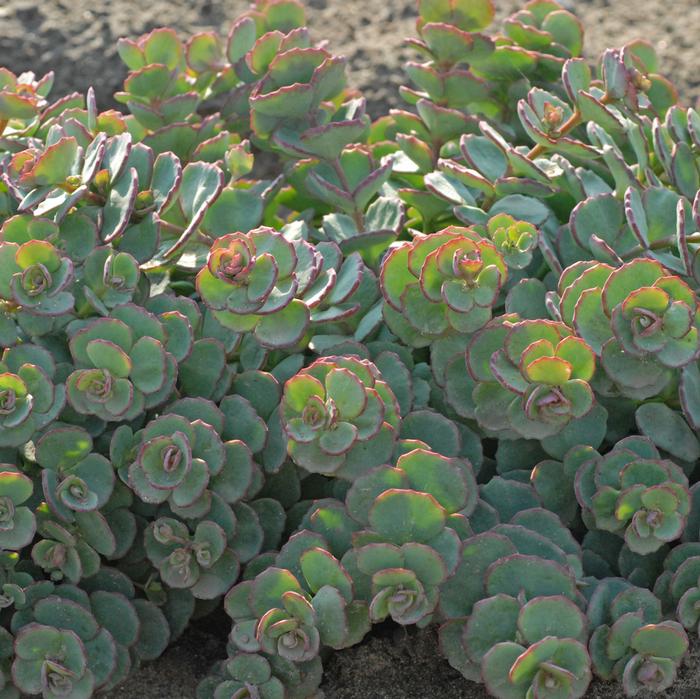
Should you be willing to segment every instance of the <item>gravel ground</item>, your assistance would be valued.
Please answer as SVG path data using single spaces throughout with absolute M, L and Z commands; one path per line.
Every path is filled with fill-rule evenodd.
M 0 5 L 0 63 L 14 70 L 57 71 L 55 95 L 95 86 L 101 107 L 113 106 L 111 94 L 120 87 L 125 74 L 114 45 L 120 36 L 137 36 L 158 26 L 171 25 L 185 36 L 196 31 L 225 28 L 248 3 L 238 0 L 106 0 L 99 4 L 89 0 L 4 0 Z M 324 689 L 326 699 L 479 699 L 487 696 L 482 687 L 467 682 L 438 656 L 432 632 L 408 633 L 402 629 L 382 630 L 360 646 L 335 655 L 328 661 Z M 351 82 L 367 95 L 370 113 L 377 116 L 398 103 L 397 88 L 402 82 L 401 64 L 412 55 L 402 44 L 403 38 L 413 34 L 415 15 L 413 0 L 307 0 L 309 23 L 316 39 L 329 38 L 333 50 L 349 56 Z M 663 72 L 678 85 L 684 104 L 696 104 L 700 97 L 700 53 L 696 48 L 700 19 L 700 0 L 568 0 L 565 5 L 581 17 L 587 29 L 586 53 L 593 58 L 607 46 L 616 46 L 639 36 L 652 41 L 660 55 Z M 201 625 L 172 647 L 160 660 L 141 669 L 129 682 L 108 695 L 108 699 L 194 699 L 196 685 L 212 662 L 225 654 L 225 639 Z M 674 690 L 663 695 L 669 699 L 696 699 L 700 694 L 700 676 L 696 650 Z M 617 699 L 622 695 L 618 686 L 596 683 L 586 695 L 591 699 Z M 522 3 L 512 0 L 495 0 L 502 17 Z

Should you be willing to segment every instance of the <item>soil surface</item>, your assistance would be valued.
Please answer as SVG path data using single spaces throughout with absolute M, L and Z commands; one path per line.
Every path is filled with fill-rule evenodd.
M 54 95 L 62 95 L 74 90 L 85 91 L 91 84 L 97 91 L 99 104 L 103 107 L 113 106 L 111 95 L 120 88 L 125 72 L 116 50 L 116 40 L 123 36 L 136 37 L 158 26 L 172 26 L 184 37 L 198 31 L 215 29 L 227 32 L 231 22 L 249 5 L 247 0 L 108 0 L 99 3 L 92 0 L 4 0 L 0 5 L 0 63 L 16 71 L 31 70 L 42 74 L 50 69 L 56 72 Z M 309 25 L 316 40 L 328 39 L 333 50 L 350 58 L 350 82 L 363 90 L 368 99 L 370 113 L 376 117 L 400 102 L 397 90 L 403 79 L 401 66 L 405 60 L 416 57 L 403 44 L 403 39 L 414 34 L 415 18 L 415 0 L 306 0 Z M 566 7 L 580 16 L 586 28 L 586 52 L 593 58 L 607 47 L 618 46 L 633 38 L 645 38 L 653 42 L 660 56 L 663 72 L 678 85 L 686 103 L 695 103 L 700 97 L 700 56 L 696 48 L 700 16 L 700 2 L 695 0 L 560 0 Z M 526 0 L 495 0 L 500 18 L 523 5 Z
M 94 85 L 101 108 L 113 106 L 111 94 L 121 87 L 125 72 L 116 52 L 116 40 L 122 36 L 135 37 L 158 26 L 171 25 L 183 35 L 214 28 L 223 31 L 248 3 L 240 0 L 91 0 L 4 0 L 0 5 L 0 63 L 15 71 L 33 70 L 40 75 L 49 70 L 56 70 L 55 97 Z M 360 646 L 334 655 L 327 662 L 323 688 L 326 699 L 486 699 L 483 687 L 467 682 L 438 655 L 433 631 L 416 632 L 399 629 L 381 629 Z M 350 58 L 350 83 L 364 91 L 374 117 L 401 103 L 396 92 L 403 79 L 400 65 L 414 55 L 403 46 L 403 38 L 414 33 L 415 12 L 413 0 L 307 0 L 309 23 L 316 39 L 328 39 L 333 50 Z M 580 16 L 587 28 L 586 54 L 595 58 L 603 49 L 640 36 L 653 42 L 661 58 L 662 72 L 676 83 L 686 105 L 700 102 L 700 54 L 696 48 L 700 19 L 700 0 L 564 0 L 565 5 Z M 225 654 L 225 634 L 214 634 L 201 622 L 156 662 L 142 668 L 130 681 L 108 695 L 108 699 L 194 699 L 197 682 L 205 675 L 210 664 Z M 662 695 L 670 699 L 696 699 L 700 694 L 700 649 L 694 649 L 673 690 Z M 587 694 L 590 699 L 617 699 L 622 696 L 619 686 L 595 683 Z M 500 17 L 523 4 L 515 0 L 496 0 Z

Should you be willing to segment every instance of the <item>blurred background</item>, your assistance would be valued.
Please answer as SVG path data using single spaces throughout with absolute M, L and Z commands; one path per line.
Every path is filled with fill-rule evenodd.
M 15 71 L 32 70 L 39 74 L 53 69 L 57 74 L 53 97 L 76 90 L 82 92 L 92 85 L 96 89 L 100 108 L 114 106 L 112 95 L 121 85 L 125 72 L 116 52 L 116 40 L 123 36 L 136 37 L 158 26 L 172 26 L 184 37 L 198 31 L 215 29 L 227 34 L 229 24 L 249 5 L 248 0 L 45 0 L 4 0 L 0 5 L 0 63 Z M 370 113 L 374 118 L 399 102 L 397 89 L 403 79 L 401 64 L 413 55 L 403 44 L 403 38 L 414 34 L 415 0 L 306 0 L 308 22 L 315 40 L 327 39 L 333 51 L 349 57 L 350 85 L 363 89 Z M 619 46 L 633 38 L 645 38 L 653 43 L 661 59 L 662 73 L 676 84 L 686 105 L 696 105 L 700 96 L 700 52 L 696 49 L 700 29 L 700 0 L 565 0 L 562 4 L 581 18 L 586 28 L 585 54 L 594 58 L 605 48 Z M 500 19 L 523 5 L 525 0 L 495 0 Z

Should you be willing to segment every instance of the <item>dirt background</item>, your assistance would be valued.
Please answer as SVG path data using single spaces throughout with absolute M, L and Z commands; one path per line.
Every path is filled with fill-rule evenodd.
M 111 95 L 120 88 L 125 74 L 116 51 L 116 40 L 122 36 L 135 37 L 158 26 L 173 26 L 184 37 L 194 32 L 215 29 L 226 32 L 231 23 L 248 4 L 248 0 L 81 0 L 4 0 L 0 5 L 0 63 L 15 71 L 56 72 L 55 96 L 95 86 L 101 107 L 112 106 Z M 375 117 L 385 112 L 387 105 L 398 105 L 397 89 L 403 78 L 400 65 L 414 55 L 402 45 L 404 37 L 414 34 L 415 0 L 305 0 L 310 27 L 316 39 L 328 39 L 333 50 L 350 58 L 350 82 L 363 90 L 368 98 L 370 113 Z M 659 52 L 664 73 L 678 85 L 687 104 L 695 103 L 700 97 L 700 55 L 696 47 L 700 25 L 700 0 L 560 0 L 567 8 L 580 16 L 586 27 L 586 53 L 593 58 L 607 47 L 618 46 L 630 39 L 641 37 L 651 40 Z M 526 0 L 495 0 L 500 18 L 520 7 Z
M 116 52 L 116 40 L 122 36 L 135 37 L 158 26 L 171 25 L 184 35 L 213 28 L 224 31 L 248 2 L 240 0 L 72 0 L 6 0 L 0 3 L 0 63 L 15 71 L 56 72 L 55 96 L 94 85 L 101 108 L 112 106 L 111 94 L 120 87 L 125 74 Z M 334 655 L 326 664 L 325 699 L 480 699 L 488 697 L 482 687 L 467 682 L 437 654 L 434 633 L 383 628 L 360 646 Z M 401 63 L 414 56 L 402 44 L 404 37 L 414 34 L 415 9 L 413 0 L 307 0 L 309 23 L 316 39 L 329 39 L 333 50 L 350 58 L 350 83 L 364 90 L 372 116 L 379 116 L 390 106 L 398 105 L 397 88 L 402 82 Z M 700 0 L 564 0 L 566 7 L 581 17 L 587 29 L 586 54 L 595 58 L 603 49 L 640 36 L 653 42 L 660 56 L 663 72 L 679 86 L 683 103 L 690 105 L 700 102 L 700 52 L 696 51 L 700 28 Z M 108 699 L 194 699 L 197 682 L 205 675 L 210 664 L 225 653 L 225 632 L 212 633 L 211 628 L 224 629 L 225 621 L 199 624 L 158 661 L 141 669 L 129 682 L 108 695 Z M 674 689 L 664 694 L 669 699 L 697 699 L 700 695 L 700 652 L 695 648 Z M 587 695 L 590 699 L 616 699 L 622 696 L 619 686 L 594 683 Z M 495 0 L 501 17 L 523 4 L 515 0 Z

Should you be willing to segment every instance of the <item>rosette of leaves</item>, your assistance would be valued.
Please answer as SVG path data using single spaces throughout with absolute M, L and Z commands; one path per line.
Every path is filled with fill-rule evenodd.
M 467 228 L 451 227 L 433 235 L 416 237 L 411 243 L 400 244 L 392 249 L 383 261 L 380 282 L 385 301 L 383 312 L 387 324 L 405 343 L 416 347 L 425 346 L 436 340 L 450 335 L 473 333 L 491 319 L 492 310 L 507 276 L 507 269 L 502 256 L 492 243 Z
M 0 242 L 0 298 L 22 310 L 34 315 L 47 316 L 60 316 L 73 311 L 74 297 L 67 288 L 73 279 L 73 264 L 69 258 L 61 256 L 60 252 L 49 242 L 42 240 L 30 240 L 20 245 L 10 242 Z
M 186 42 L 181 42 L 172 29 L 157 29 L 135 40 L 119 39 L 118 50 L 121 58 L 131 71 L 117 99 L 125 103 L 144 128 L 155 129 L 158 135 L 170 135 L 168 131 L 184 133 L 202 102 L 224 96 L 223 117 L 240 132 L 249 129 L 249 96 L 266 73 L 267 67 L 277 53 L 296 46 L 309 47 L 310 41 L 304 28 L 304 9 L 299 3 L 286 0 L 282 2 L 258 2 L 234 23 L 227 38 L 212 31 L 200 32 Z
M 473 660 L 466 654 L 463 640 L 467 623 L 478 603 L 489 598 L 506 596 L 517 599 L 520 606 L 535 598 L 545 596 L 564 597 L 585 609 L 585 601 L 577 590 L 576 580 L 581 577 L 581 551 L 571 534 L 552 513 L 526 505 L 510 519 L 510 524 L 498 524 L 499 515 L 494 512 L 488 515 L 488 506 L 480 501 L 470 521 L 482 532 L 464 538 L 453 574 L 440 586 L 439 610 L 442 619 L 446 620 L 440 628 L 441 645 L 449 662 L 467 678 L 477 680 L 481 677 L 479 667 L 481 656 Z M 507 501 L 518 495 L 518 488 L 512 488 L 509 494 L 501 493 L 502 504 L 512 512 L 515 503 Z M 482 646 L 482 656 L 489 647 Z
M 64 136 L 52 142 L 40 142 L 33 147 L 26 148 L 14 153 L 9 162 L 10 181 L 13 186 L 12 194 L 21 201 L 24 194 L 36 191 L 30 203 L 36 204 L 42 201 L 54 187 L 66 185 L 79 159 L 79 145 L 77 139 L 72 136 Z
M 72 261 L 74 267 L 80 265 L 95 247 L 97 240 L 97 228 L 94 222 L 84 212 L 76 210 L 68 214 L 58 223 L 47 217 L 34 215 L 26 213 L 13 215 L 5 220 L 0 228 L 0 241 L 8 243 L 14 243 L 20 246 L 33 241 L 41 241 L 51 244 L 59 254 L 64 255 Z
M 400 625 L 418 624 L 425 625 L 430 621 L 439 597 L 438 587 L 448 576 L 455 560 L 459 542 L 458 534 L 436 524 L 443 512 L 432 496 L 415 491 L 393 489 L 375 503 L 375 507 L 370 512 L 370 530 L 359 534 L 353 552 L 353 559 L 358 569 L 354 576 L 359 588 L 366 590 L 370 605 L 370 617 L 374 623 L 390 618 Z M 418 521 L 410 528 L 411 532 L 392 530 L 388 521 L 381 521 L 388 511 L 396 514 L 411 507 Z
M 408 62 L 406 68 L 408 75 L 415 88 L 401 87 L 401 95 L 409 104 L 418 105 L 419 115 L 434 106 L 457 112 L 459 110 L 469 113 L 492 111 L 496 108 L 488 95 L 489 85 L 487 81 L 475 75 L 475 71 L 494 52 L 495 44 L 491 38 L 480 32 L 493 21 L 494 9 L 490 2 L 479 2 L 470 7 L 461 2 L 450 7 L 429 1 L 419 3 L 417 27 L 420 39 L 413 39 L 409 42 L 430 60 L 424 63 Z M 418 149 L 422 150 L 428 145 L 435 147 L 433 143 L 421 143 L 404 138 L 398 141 L 409 156 Z
M 311 245 L 302 240 L 291 242 L 282 234 L 266 226 L 246 233 L 235 233 L 223 236 L 212 246 L 206 264 L 197 275 L 197 288 L 205 304 L 214 311 L 214 316 L 224 325 L 239 333 L 252 332 L 261 345 L 272 349 L 294 346 L 302 339 L 309 322 L 309 311 L 306 305 L 296 297 L 301 296 L 314 280 L 320 265 L 320 257 Z
M 587 637 L 587 620 L 582 611 L 569 599 L 563 596 L 539 596 L 527 601 L 505 594 L 498 594 L 478 601 L 459 635 L 446 632 L 447 626 L 441 629 L 442 644 L 454 666 L 464 668 L 466 677 L 471 677 L 474 671 L 480 672 L 488 690 L 493 696 L 505 698 L 531 696 L 556 697 L 560 696 L 579 697 L 583 696 L 591 679 L 590 659 L 585 648 Z
M 137 307 L 127 305 L 116 308 L 111 317 L 93 320 L 71 327 L 69 347 L 76 367 L 67 379 L 68 400 L 75 411 L 83 415 L 93 415 L 107 422 L 135 417 L 146 408 L 156 406 L 168 397 L 174 385 L 177 372 L 177 362 L 167 348 L 168 342 L 163 325 L 151 314 Z M 171 338 L 175 342 L 180 338 Z
M 205 50 L 205 61 L 198 61 L 199 65 L 189 67 L 196 73 L 205 73 L 198 78 L 211 79 L 212 71 L 216 71 L 209 91 L 211 95 L 226 93 L 227 100 L 221 114 L 237 132 L 249 131 L 251 118 L 249 100 L 252 93 L 266 75 L 268 67 L 277 54 L 295 48 L 310 48 L 311 41 L 305 25 L 305 11 L 303 6 L 294 0 L 284 0 L 280 2 L 259 2 L 232 26 L 225 47 L 221 40 L 213 42 L 208 36 L 202 44 L 217 44 L 214 50 Z M 220 71 L 215 61 L 223 49 L 230 64 Z M 239 82 L 234 91 L 230 89 L 233 80 Z
M 0 135 L 9 135 L 13 133 L 22 134 L 29 123 L 35 119 L 47 104 L 46 98 L 52 87 L 54 79 L 53 71 L 46 74 L 38 81 L 34 73 L 26 72 L 18 76 L 3 66 L 0 70 L 0 121 L 3 125 Z
M 258 384 L 245 373 L 238 376 L 237 387 L 249 380 L 252 393 L 244 392 L 254 400 L 254 405 L 238 393 L 224 398 L 219 409 L 213 402 L 198 398 L 184 398 L 170 405 L 168 413 L 152 421 L 134 434 L 123 430 L 123 436 L 113 438 L 113 453 L 120 452 L 119 469 L 122 479 L 129 483 L 145 502 L 159 504 L 167 500 L 170 508 L 180 516 L 192 517 L 206 513 L 215 498 L 234 505 L 257 493 L 263 483 L 260 468 L 253 460 L 251 449 L 261 450 L 266 443 L 265 419 L 271 398 L 274 403 L 278 390 L 271 396 L 255 395 L 255 388 L 271 389 L 269 381 Z M 161 468 L 173 466 L 166 457 L 177 462 L 177 468 L 170 472 L 172 483 L 163 482 L 164 472 L 149 470 L 145 461 L 160 456 Z M 256 412 L 256 407 L 262 411 L 264 418 Z M 236 438 L 246 436 L 248 443 Z M 179 446 L 172 441 L 176 434 Z
M 661 606 L 658 599 L 647 589 L 632 587 L 627 581 L 620 579 L 609 579 L 599 583 L 590 598 L 588 616 L 594 630 L 588 644 L 595 673 L 601 678 L 621 680 L 625 696 L 634 696 L 642 689 L 660 692 L 671 686 L 675 679 L 678 667 L 688 649 L 688 638 L 682 626 L 675 621 L 661 621 Z
M 159 28 L 141 37 L 136 41 L 123 38 L 119 40 L 117 48 L 120 56 L 131 72 L 124 82 L 123 90 L 115 94 L 115 99 L 124 104 L 145 129 L 156 130 L 166 127 L 173 122 L 187 122 L 195 112 L 200 101 L 200 96 L 193 81 L 188 80 L 184 71 L 184 48 L 173 29 Z
M 698 633 L 700 617 L 700 555 L 695 542 L 690 542 L 677 547 L 670 552 L 664 563 L 664 572 L 657 579 L 654 590 L 658 593 L 664 603 L 664 608 L 675 612 L 675 616 L 685 629 Z
M 654 625 L 641 626 L 632 633 L 629 642 L 631 650 L 634 654 L 625 666 L 622 679 L 623 688 L 626 695 L 632 697 L 644 689 L 660 692 L 670 687 L 676 679 L 677 670 L 688 649 L 688 639 L 681 625 L 671 620 Z
M 618 442 L 613 449 L 601 457 L 584 462 L 576 474 L 576 498 L 583 509 L 584 519 L 593 527 L 622 536 L 631 551 L 644 555 L 655 552 L 666 543 L 681 537 L 690 508 L 687 478 L 681 468 L 671 461 L 660 458 L 658 451 L 651 441 L 642 437 L 629 437 Z
M 88 195 L 89 189 L 105 151 L 106 134 L 101 133 L 94 137 L 88 129 L 79 125 L 77 131 L 55 123 L 50 136 L 46 135 L 46 141 L 35 142 L 31 147 L 14 154 L 9 163 L 7 183 L 11 193 L 24 211 L 32 211 L 37 217 L 51 213 L 59 222 Z M 90 119 L 96 118 L 96 110 L 92 109 Z M 82 106 L 83 100 L 81 96 L 77 103 Z
M 49 424 L 58 416 L 65 403 L 66 392 L 64 385 L 55 383 L 56 364 L 48 351 L 35 345 L 26 344 L 5 350 L 0 361 L 0 447 L 18 447 L 29 441 L 36 432 Z
M 698 333 L 698 303 L 696 294 L 680 277 L 670 274 L 658 261 L 640 258 L 627 263 L 616 269 L 602 263 L 597 264 L 579 263 L 565 270 L 560 279 L 561 311 L 563 320 L 575 327 L 578 334 L 585 339 L 600 358 L 601 364 L 610 378 L 625 396 L 640 400 L 661 394 L 673 377 L 674 371 L 696 360 L 700 351 L 700 339 Z
M 313 126 L 326 117 L 322 103 L 338 96 L 345 87 L 345 67 L 346 59 L 331 55 L 327 50 L 320 48 L 294 48 L 279 52 L 268 64 L 265 75 L 252 92 L 249 100 L 252 129 L 259 138 L 267 137 L 280 127 L 297 131 Z
M 66 584 L 56 585 L 42 581 L 27 588 L 27 601 L 18 606 L 11 619 L 11 627 L 19 639 L 24 631 L 39 626 L 45 629 L 48 638 L 68 632 L 75 635 L 84 654 L 86 676 L 90 676 L 93 689 L 85 695 L 76 689 L 75 696 L 92 697 L 92 692 L 109 690 L 123 681 L 133 667 L 144 661 L 158 657 L 166 647 L 170 636 L 168 625 L 161 611 L 147 600 L 135 598 L 135 590 L 130 580 L 113 569 L 105 569 L 93 579 L 87 590 Z M 16 661 L 17 665 L 13 669 L 17 676 L 19 688 L 28 693 L 38 693 L 29 690 L 30 682 L 37 682 L 34 673 L 41 666 Z M 64 673 L 61 669 L 73 669 L 63 665 L 61 655 L 47 658 L 49 663 L 56 662 L 57 667 L 45 666 L 44 671 L 54 670 L 64 681 L 80 682 L 80 673 Z M 36 636 L 41 643 L 37 650 L 54 651 L 46 648 L 42 636 Z M 57 696 L 66 696 L 57 689 L 53 689 Z M 17 653 L 17 659 L 32 660 Z
M 512 41 L 526 49 L 530 49 L 557 57 L 580 55 L 583 39 L 583 29 L 579 20 L 571 13 L 565 10 L 559 3 L 553 2 L 536 1 L 527 3 L 525 8 L 508 17 L 504 23 L 505 32 Z
M 23 570 L 16 570 L 21 559 L 16 553 L 6 550 L 0 556 L 0 608 L 4 609 L 8 609 L 13 606 L 22 606 L 26 600 L 26 594 L 25 590 L 34 582 L 34 577 L 29 573 Z M 0 691 L 0 698 L 2 694 Z
M 389 460 L 397 437 L 400 419 L 396 399 L 388 385 L 382 379 L 378 370 L 371 362 L 352 357 L 330 356 L 318 359 L 286 382 L 280 410 L 283 428 L 288 437 L 288 452 L 293 462 L 309 471 L 351 479 L 371 468 Z
M 560 595 L 536 597 L 526 602 L 510 595 L 498 594 L 479 601 L 475 605 L 467 621 L 460 639 L 462 652 L 467 656 L 469 662 L 479 664 L 485 674 L 484 658 L 490 650 L 500 643 L 519 643 L 526 646 L 537 643 L 548 636 L 557 638 L 574 640 L 585 644 L 588 639 L 588 624 L 585 614 L 569 599 Z M 491 622 L 495 619 L 499 619 L 497 625 Z
M 482 63 L 487 63 L 495 48 L 495 42 L 481 32 L 489 26 L 495 15 L 493 4 L 487 0 L 468 5 L 465 1 L 450 5 L 426 0 L 418 4 L 418 19 L 416 25 L 421 40 L 410 39 L 411 45 L 418 49 L 431 60 L 423 64 L 409 63 L 407 72 L 418 90 L 401 87 L 401 94 L 408 103 L 418 105 L 418 112 L 428 122 L 423 115 L 426 110 L 424 104 L 430 99 L 435 107 L 444 105 L 452 111 L 462 110 L 470 115 L 481 111 L 493 113 L 494 106 L 484 93 L 487 88 L 486 81 L 476 76 Z
M 197 699 L 225 699 L 257 693 L 265 699 L 281 699 L 286 696 L 292 699 L 301 699 L 313 693 L 317 689 L 321 679 L 321 662 L 295 663 L 274 655 L 246 653 L 236 653 L 218 665 L 214 672 L 197 686 Z
M 138 435 L 140 443 L 135 459 L 128 469 L 128 484 L 144 502 L 158 504 L 168 501 L 174 510 L 186 512 L 189 507 L 195 513 L 197 501 L 204 497 L 211 479 L 220 473 L 225 463 L 225 452 L 224 445 L 212 426 L 201 420 L 191 422 L 182 415 L 166 414 L 150 422 Z
M 32 561 L 55 581 L 66 580 L 74 584 L 99 572 L 101 564 L 101 556 L 112 557 L 117 549 L 117 540 L 111 528 L 119 523 L 114 521 L 110 524 L 105 515 L 96 510 L 88 511 L 74 511 L 72 522 L 59 521 L 52 515 L 47 505 L 43 503 L 36 511 L 38 537 L 31 551 Z
M 30 498 L 33 492 L 33 481 L 10 464 L 0 464 L 0 548 L 9 551 L 19 551 L 31 543 L 36 531 L 36 524 L 34 515 L 31 509 L 23 504 Z M 8 592 L 3 584 L 3 595 Z
M 110 499 L 114 488 L 115 478 L 113 466 L 105 457 L 93 451 L 93 441 L 89 433 L 82 428 L 56 423 L 36 442 L 35 458 L 42 469 L 41 477 L 44 495 L 52 512 L 64 521 L 73 521 L 72 511 L 86 512 L 102 509 Z
M 585 694 L 591 679 L 590 660 L 585 646 L 577 640 L 547 636 L 527 647 L 515 642 L 497 643 L 482 659 L 482 670 L 485 684 L 489 692 L 498 699 L 525 698 L 529 696 L 555 697 L 566 696 L 577 699 Z
M 595 355 L 585 341 L 573 334 L 570 328 L 560 322 L 541 320 L 528 320 L 518 321 L 504 317 L 493 322 L 474 336 L 467 350 L 467 367 L 475 385 L 472 394 L 476 418 L 482 427 L 494 431 L 509 429 L 527 439 L 543 439 L 558 433 L 572 421 L 585 417 L 594 406 L 594 395 L 590 383 L 595 371 Z
M 347 508 L 350 515 L 366 528 L 353 534 L 353 549 L 342 558 L 344 562 L 352 562 L 353 577 L 358 594 L 365 596 L 370 604 L 370 614 L 373 621 L 382 621 L 389 616 L 396 622 L 404 625 L 429 622 L 439 600 L 439 586 L 453 573 L 457 563 L 461 538 L 472 534 L 467 519 L 474 510 L 477 499 L 476 483 L 469 463 L 460 459 L 450 459 L 424 449 L 415 449 L 403 454 L 397 461 L 396 468 L 380 467 L 357 479 L 347 494 Z
M 138 263 L 130 253 L 115 251 L 105 245 L 94 248 L 85 261 L 81 276 L 81 283 L 80 290 L 89 304 L 93 308 L 101 315 L 106 316 L 116 306 L 132 301 L 138 286 L 140 275 Z
M 224 594 L 237 579 L 240 569 L 237 556 L 229 547 L 226 533 L 220 525 L 213 521 L 201 520 L 191 534 L 186 524 L 173 518 L 162 517 L 149 524 L 145 534 L 145 548 L 148 558 L 158 570 L 162 581 L 172 589 L 188 589 L 195 598 L 204 599 L 213 599 Z
M 272 565 L 252 579 L 239 583 L 225 597 L 225 609 L 235 622 L 229 639 L 234 647 L 244 652 L 262 652 L 296 664 L 317 660 L 321 645 L 339 649 L 358 643 L 369 629 L 368 605 L 364 602 L 353 600 L 352 579 L 340 562 L 327 550 L 312 543 L 320 543 L 318 535 L 304 538 L 303 534 L 295 540 L 299 545 L 280 553 L 298 569 L 299 579 L 289 570 Z
M 30 695 L 41 695 L 47 699 L 59 699 L 59 697 L 72 696 L 78 699 L 90 699 L 95 688 L 95 677 L 89 668 L 86 651 L 77 633 L 71 629 L 60 629 L 43 624 L 35 623 L 22 628 L 17 635 L 14 646 L 15 658 L 12 665 L 13 680 L 20 691 Z
M 530 263 L 538 240 L 538 230 L 533 224 L 527 221 L 520 221 L 507 214 L 499 214 L 488 219 L 485 230 L 486 235 L 494 244 L 508 268 L 519 270 L 525 269 Z

